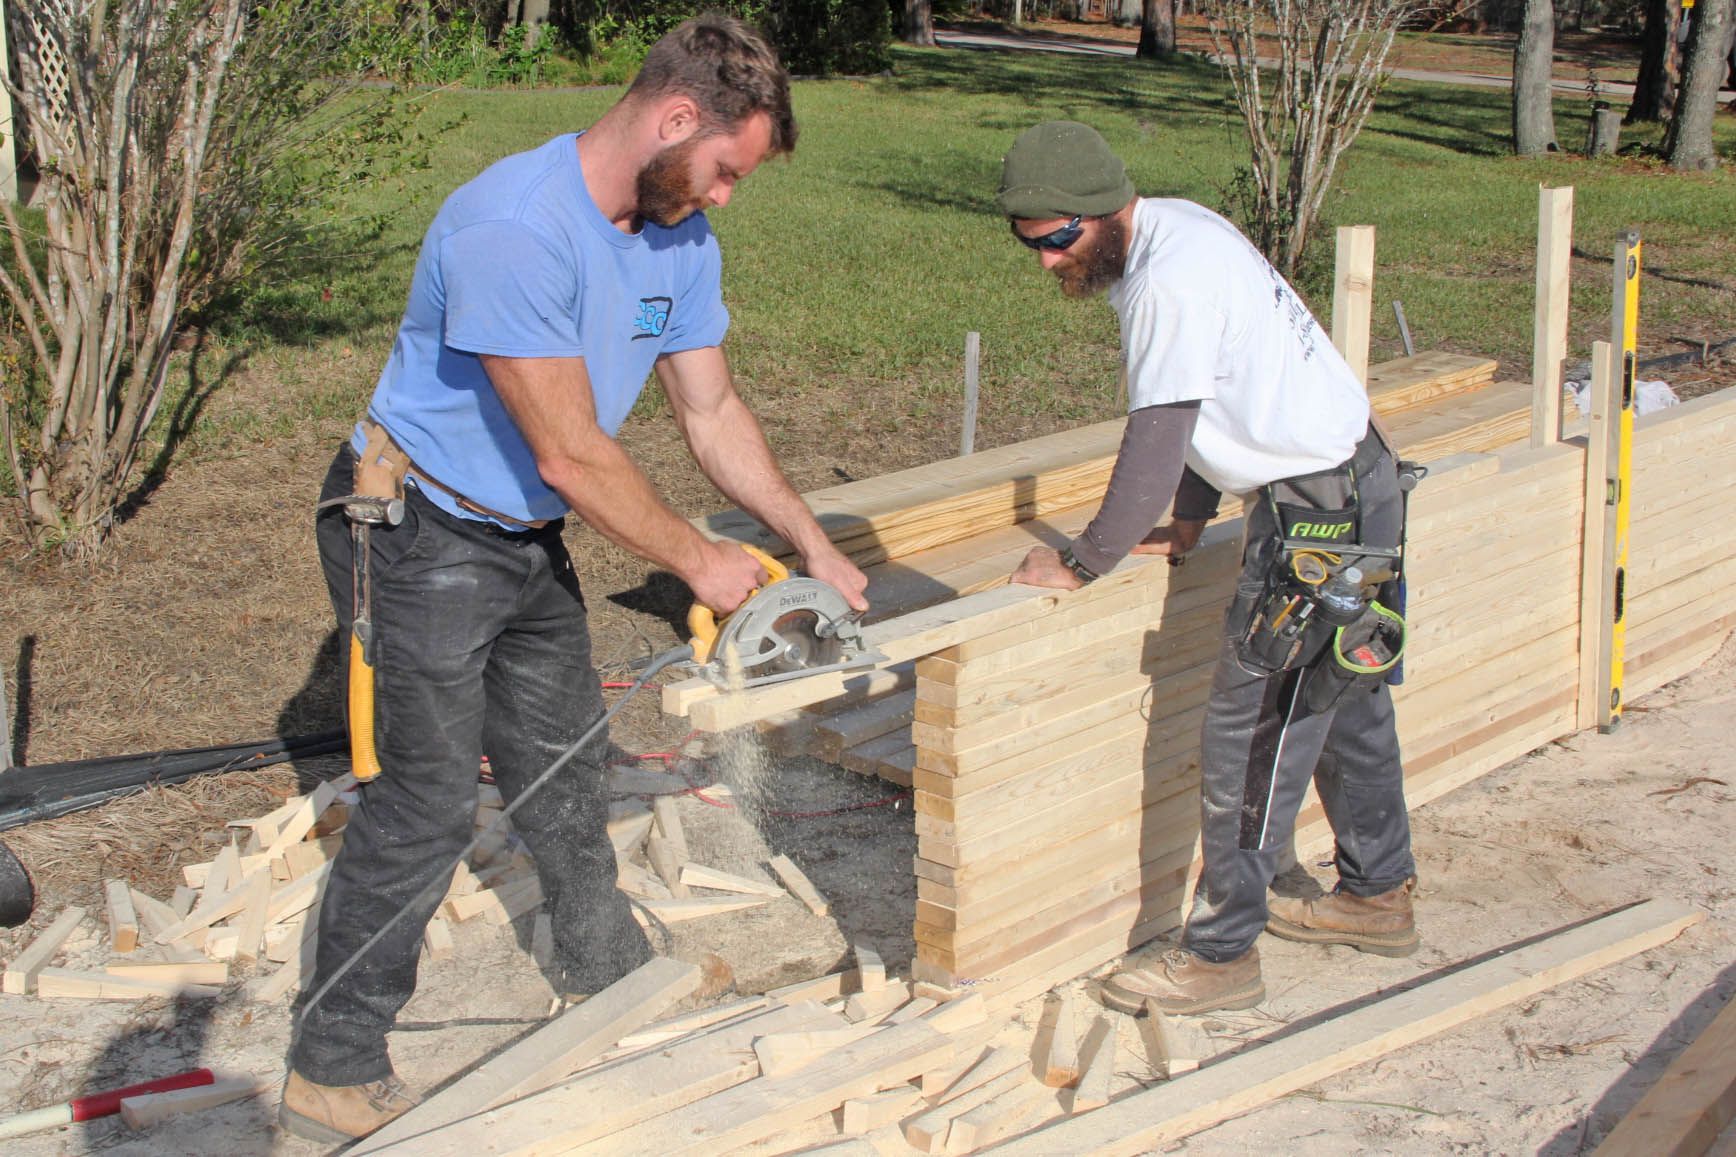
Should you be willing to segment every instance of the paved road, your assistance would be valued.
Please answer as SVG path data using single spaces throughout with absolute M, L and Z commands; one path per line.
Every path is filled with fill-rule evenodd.
M 936 42 L 944 47 L 984 50 L 1024 50 L 1086 55 L 1132 57 L 1135 53 L 1135 44 L 1100 40 L 1068 40 L 1045 37 L 1026 38 L 936 29 Z M 1392 70 L 1392 76 L 1405 80 L 1463 86 L 1507 89 L 1511 87 L 1511 77 L 1476 73 L 1400 68 Z M 1600 89 L 1610 97 L 1631 98 L 1634 86 L 1624 83 L 1600 82 Z M 1556 78 L 1552 84 L 1557 93 L 1584 95 L 1584 82 Z M 1736 96 L 1736 92 L 1720 92 L 1720 104 Z M 1262 60 L 1262 66 L 1276 63 Z

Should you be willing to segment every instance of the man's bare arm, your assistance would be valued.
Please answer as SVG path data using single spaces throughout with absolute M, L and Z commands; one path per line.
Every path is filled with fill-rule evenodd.
M 662 356 L 655 365 L 677 422 L 699 466 L 724 495 L 795 547 L 802 556 L 806 572 L 835 586 L 856 609 L 866 609 L 866 576 L 837 550 L 778 466 L 759 423 L 735 389 L 723 351 L 715 346 Z
M 751 556 L 733 546 L 710 541 L 667 506 L 638 465 L 598 425 L 588 372 L 581 358 L 509 358 L 484 355 L 481 361 L 506 409 L 531 448 L 541 478 L 590 525 L 626 550 L 668 569 L 686 581 L 700 602 L 722 613 L 732 610 L 767 576 Z

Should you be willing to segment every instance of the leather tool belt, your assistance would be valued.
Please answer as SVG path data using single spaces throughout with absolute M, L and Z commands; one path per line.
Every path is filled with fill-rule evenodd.
M 360 422 L 365 444 L 356 464 L 354 481 L 356 494 L 374 497 L 403 499 L 405 477 L 412 476 L 417 485 L 433 488 L 451 497 L 461 508 L 499 521 L 511 527 L 532 530 L 548 526 L 551 520 L 524 520 L 499 512 L 474 501 L 434 478 L 415 464 L 384 427 L 370 418 L 364 417 Z

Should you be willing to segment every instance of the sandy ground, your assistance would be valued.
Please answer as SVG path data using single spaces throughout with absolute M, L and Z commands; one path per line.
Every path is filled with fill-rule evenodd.
M 1650 896 L 1678 899 L 1706 909 L 1709 918 L 1676 941 L 1328 1081 L 1189 1139 L 1179 1147 L 1192 1153 L 1580 1153 L 1593 1147 L 1735 991 L 1736 855 L 1729 836 L 1736 762 L 1730 741 L 1736 642 L 1699 671 L 1633 705 L 1619 733 L 1570 736 L 1416 811 L 1414 823 L 1424 947 L 1410 959 L 1392 960 L 1262 938 L 1269 999 L 1249 1013 L 1198 1018 L 1213 1050 L 1227 1051 L 1291 1022 L 1484 952 Z M 0 1103 L 22 1108 L 196 1063 L 278 1077 L 290 1025 L 287 1004 L 262 1008 L 234 1000 L 166 1005 L 56 1003 L 0 996 Z M 837 962 L 844 940 L 859 936 L 883 943 L 894 968 L 908 960 L 909 810 L 882 806 L 816 818 L 807 814 L 885 796 L 885 786 L 805 760 L 778 762 L 770 775 L 770 807 L 797 814 L 767 822 L 765 845 L 794 855 L 835 902 L 841 931 L 792 908 L 701 934 L 684 932 L 677 954 L 713 949 L 747 960 L 744 943 L 787 935 L 807 946 L 815 971 Z M 524 927 L 508 930 L 473 921 L 457 928 L 457 955 L 430 968 L 392 1043 L 399 1070 L 417 1085 L 435 1085 L 537 1024 L 551 994 L 529 960 Z M 270 1096 L 211 1111 L 135 1137 L 116 1121 L 89 1123 L 11 1144 L 20 1156 L 87 1152 L 224 1154 L 311 1153 L 317 1149 L 273 1132 Z M 736 819 L 702 816 L 688 799 L 696 847 L 721 859 L 764 855 Z M 1135 1021 L 1116 1015 L 1122 1093 L 1153 1079 Z M 1035 1000 L 1002 1027 L 1001 1040 L 1029 1044 L 1043 1006 Z M 70 953 L 72 966 L 98 966 L 107 951 L 91 925 Z M 1074 984 L 1094 1013 L 1089 979 Z M 803 919 L 826 926 L 793 933 Z

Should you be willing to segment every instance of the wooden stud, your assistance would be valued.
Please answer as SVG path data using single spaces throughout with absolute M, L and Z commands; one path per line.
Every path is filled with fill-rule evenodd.
M 197 901 L 199 894 L 197 889 L 186 886 L 178 886 L 173 893 L 168 905 L 175 914 L 177 919 L 183 918 L 190 912 Z
M 222 962 L 196 961 L 191 962 L 143 963 L 124 962 L 107 964 L 104 970 L 108 975 L 127 980 L 143 980 L 176 985 L 222 985 L 228 982 L 228 965 Z
M 1148 1060 L 1156 1075 L 1168 1079 L 1196 1070 L 1199 1066 L 1199 1049 L 1189 1034 L 1185 1033 L 1174 1018 L 1160 1009 L 1154 1000 L 1148 999 L 1145 1005 L 1145 1016 L 1140 1025 L 1147 1049 Z
M 771 1034 L 755 1038 L 753 1049 L 760 1062 L 761 1074 L 766 1077 L 781 1077 L 807 1065 L 825 1054 L 858 1040 L 871 1033 L 879 1031 L 877 1026 L 861 1024 L 839 1029 Z
M 128 887 L 123 880 L 110 879 L 104 885 L 106 914 L 110 932 L 110 948 L 114 953 L 125 954 L 133 952 L 137 946 L 139 933 L 137 916 L 132 903 Z
M 129 895 L 144 935 L 154 941 L 158 933 L 178 922 L 180 916 L 167 904 L 135 889 L 129 889 Z M 199 962 L 205 958 L 197 951 L 183 945 L 172 943 L 160 946 L 159 951 L 175 962 Z
M 166 943 L 183 938 L 189 933 L 204 929 L 243 910 L 252 898 L 254 881 L 263 879 L 269 888 L 270 876 L 266 869 L 260 868 L 224 893 L 212 896 L 208 889 L 188 915 L 175 925 L 159 933 L 156 938 L 158 943 Z
M 1021 1058 L 1016 1058 L 1020 1063 L 942 1103 L 905 1124 L 904 1133 L 907 1142 L 921 1152 L 939 1153 L 945 1150 L 949 1133 L 956 1119 L 984 1104 L 990 1103 L 1003 1094 L 1032 1083 Z
M 549 1087 L 675 1002 L 693 993 L 701 978 L 697 966 L 659 956 L 579 1005 L 572 1007 L 544 1027 L 522 1039 L 368 1137 L 349 1152 L 358 1157 L 481 1112 L 493 1106 Z
M 924 1017 L 938 1007 L 939 1002 L 927 997 L 913 997 L 897 1008 L 880 1022 L 889 1025 L 898 1024 L 919 1017 Z M 927 1021 L 942 1031 L 949 1031 L 931 1019 Z
M 1049 1009 L 1047 1043 L 1039 1068 L 1042 1084 L 1052 1088 L 1069 1087 L 1078 1081 L 1081 1072 L 1075 1021 L 1074 995 L 1070 989 L 1064 989 L 1057 994 L 1059 999 Z
M 1705 916 L 1699 909 L 1655 899 L 1529 943 L 1438 979 L 1345 1013 L 1322 1024 L 1242 1052 L 1208 1067 L 1183 1082 L 1167 1083 L 1127 1096 L 1091 1113 L 1069 1119 L 1007 1143 L 997 1157 L 1033 1157 L 1063 1153 L 1090 1153 L 1110 1157 L 1127 1157 L 1155 1149 L 1326 1078 L 1673 939 Z
M 129 1128 L 136 1131 L 148 1128 L 170 1118 L 190 1112 L 200 1111 L 261 1094 L 271 1087 L 249 1073 L 220 1077 L 208 1085 L 125 1098 L 120 1101 L 119 1115 Z
M 1360 382 L 1367 379 L 1375 261 L 1375 228 L 1371 226 L 1344 226 L 1337 229 L 1331 340 Z
M 636 1049 L 677 1039 L 720 1023 L 756 1013 L 768 1007 L 771 1003 L 765 995 L 740 998 L 729 1003 L 666 1019 L 653 1022 L 641 1031 L 622 1038 L 617 1049 Z
M 284 853 L 281 860 L 290 879 L 297 879 L 314 871 L 333 860 L 342 844 L 342 835 L 337 834 L 295 844 Z
M 1532 368 L 1533 398 L 1530 444 L 1537 447 L 1552 444 L 1560 439 L 1563 382 L 1561 376 L 1567 341 L 1574 190 L 1570 187 L 1556 188 L 1540 187 Z
M 85 909 L 75 906 L 67 906 L 54 921 L 8 964 L 0 978 L 0 991 L 17 995 L 26 995 L 35 991 L 38 977 L 52 960 L 66 940 L 70 938 L 85 916 Z
M 859 979 L 854 969 L 848 969 L 809 980 L 797 982 L 770 990 L 765 994 L 768 999 L 777 1003 L 790 1004 L 805 1001 L 819 1001 L 832 1000 L 860 991 Z
M 313 975 L 317 953 L 317 923 L 311 920 L 305 923 L 299 951 L 280 967 L 267 976 L 256 978 L 246 986 L 246 995 L 249 1000 L 264 1003 L 276 1001 L 294 988 L 298 988 L 304 976 Z
M 680 819 L 677 799 L 670 796 L 660 796 L 653 800 L 654 830 L 670 846 L 678 865 L 688 862 L 689 856 L 684 830 Z
M 1118 1036 L 1113 1022 L 1105 1015 L 1098 1015 L 1084 1039 L 1080 1051 L 1084 1061 L 1084 1071 L 1074 1090 L 1068 1108 L 1071 1113 L 1080 1113 L 1099 1108 L 1108 1103 L 1116 1059 Z
M 214 986 L 155 980 L 44 967 L 36 976 L 36 992 L 39 997 L 47 999 L 135 1000 L 157 997 L 186 998 L 215 998 L 221 995 L 221 990 Z
M 825 917 L 829 915 L 829 903 L 812 884 L 807 877 L 786 854 L 778 854 L 768 861 L 769 866 L 788 890 L 816 916 Z
M 652 811 L 637 801 L 631 801 L 632 807 L 611 818 L 607 825 L 608 836 L 617 853 L 627 854 L 644 840 L 654 821 Z
M 855 994 L 846 999 L 844 1014 L 849 1021 L 856 1022 L 876 1020 L 889 1014 L 910 999 L 909 986 L 904 983 L 893 983 L 874 991 Z

